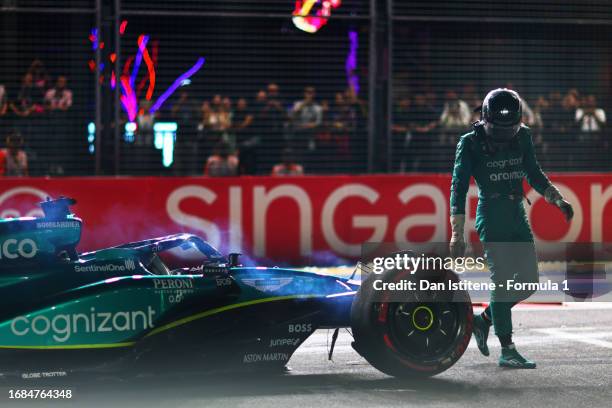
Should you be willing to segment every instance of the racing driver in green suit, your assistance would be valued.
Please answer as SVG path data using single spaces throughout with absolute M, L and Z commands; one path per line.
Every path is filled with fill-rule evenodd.
M 533 237 L 523 203 L 523 181 L 525 177 L 530 185 L 549 202 L 560 209 L 569 223 L 573 215 L 573 209 L 543 172 L 537 162 L 529 128 L 521 123 L 522 103 L 518 93 L 505 88 L 490 91 L 484 99 L 481 110 L 481 120 L 475 123 L 472 131 L 462 136 L 457 145 L 452 181 L 450 202 L 451 212 L 450 220 L 452 231 L 450 246 L 451 256 L 462 257 L 465 250 L 464 232 L 466 199 L 470 178 L 474 177 L 479 190 L 479 198 L 476 217 L 476 229 L 483 244 L 486 259 L 495 288 L 492 292 L 489 306 L 479 315 L 474 316 L 474 335 L 479 349 L 485 356 L 489 355 L 487 340 L 491 324 L 502 346 L 499 366 L 516 368 L 535 368 L 536 364 L 520 355 L 512 341 L 511 307 L 532 295 L 533 291 L 508 291 L 505 283 L 510 280 L 523 283 L 538 282 L 538 265 Z

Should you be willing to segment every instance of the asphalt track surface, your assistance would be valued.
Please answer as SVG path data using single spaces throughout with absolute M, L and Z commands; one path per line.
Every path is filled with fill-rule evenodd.
M 599 304 L 564 306 L 520 306 L 515 315 L 515 341 L 520 351 L 538 363 L 536 370 L 520 370 L 502 369 L 496 365 L 499 348 L 495 337 L 490 338 L 491 357 L 480 355 L 473 341 L 460 361 L 448 371 L 430 379 L 417 382 L 393 379 L 376 370 L 351 349 L 349 332 L 341 332 L 332 361 L 327 361 L 327 341 L 332 334 L 319 329 L 294 355 L 289 364 L 291 370 L 288 374 L 260 376 L 208 376 L 176 377 L 170 376 L 146 377 L 125 381 L 110 379 L 82 379 L 37 386 L 33 384 L 0 385 L 0 406 L 16 407 L 37 406 L 116 407 L 301 407 L 428 407 L 461 407 L 465 406 L 506 407 L 612 407 L 612 306 Z M 8 400 L 9 388 L 70 388 L 74 396 L 71 401 L 56 401 Z

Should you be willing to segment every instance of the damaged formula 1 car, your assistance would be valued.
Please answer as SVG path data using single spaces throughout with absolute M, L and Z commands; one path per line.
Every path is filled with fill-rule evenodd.
M 69 211 L 74 199 L 62 198 L 41 203 L 45 217 L 7 219 L 0 221 L 0 372 L 4 377 L 42 378 L 84 373 L 115 373 L 202 372 L 234 370 L 282 370 L 296 349 L 317 329 L 351 328 L 355 350 L 377 369 L 392 376 L 407 377 L 429 376 L 442 372 L 454 364 L 465 351 L 472 333 L 472 307 L 467 293 L 461 293 L 462 301 L 432 301 L 411 299 L 401 302 L 376 299 L 368 282 L 375 277 L 371 273 L 362 281 L 284 268 L 242 267 L 237 254 L 224 256 L 202 239 L 190 234 L 170 235 L 80 254 L 76 250 L 81 235 L 82 221 Z M 375 278 L 390 281 L 401 279 L 403 272 L 388 270 Z M 443 271 L 442 279 L 458 279 L 451 271 Z

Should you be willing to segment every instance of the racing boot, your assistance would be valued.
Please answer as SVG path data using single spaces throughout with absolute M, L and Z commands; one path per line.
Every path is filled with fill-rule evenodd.
M 487 341 L 491 324 L 491 323 L 487 321 L 479 314 L 474 316 L 473 323 L 473 332 L 479 351 L 485 356 L 490 356 L 489 350 L 487 345 Z
M 504 367 L 523 369 L 532 369 L 536 368 L 536 363 L 523 357 L 516 349 L 513 343 L 506 347 L 502 347 L 502 353 L 499 359 L 499 366 Z

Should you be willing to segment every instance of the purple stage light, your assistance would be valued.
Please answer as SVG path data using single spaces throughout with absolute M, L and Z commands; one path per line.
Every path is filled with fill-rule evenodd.
M 149 39 L 149 36 L 145 35 L 141 35 L 138 39 L 138 51 L 136 56 L 132 73 L 130 77 L 130 85 L 132 89 L 135 89 L 135 82 L 141 62 L 142 62 L 144 50 Z
M 358 32 L 351 30 L 353 31 L 349 31 L 349 52 L 346 59 L 345 66 L 346 73 L 347 77 L 347 81 L 350 88 L 354 90 L 355 94 L 359 94 L 359 78 L 356 73 L 357 67 L 357 52 L 359 45 Z
M 169 97 L 170 97 L 181 84 L 185 79 L 189 78 L 193 75 L 202 67 L 205 62 L 205 57 L 200 57 L 193 67 L 183 74 L 177 78 L 174 82 L 156 101 L 150 109 L 150 112 L 153 113 L 157 111 L 167 99 Z

